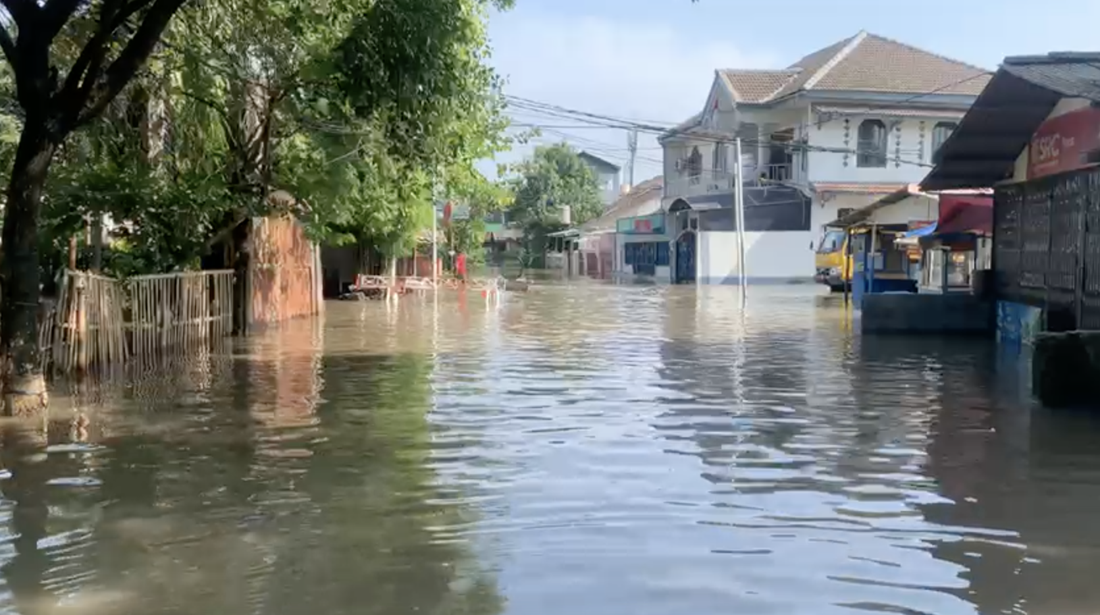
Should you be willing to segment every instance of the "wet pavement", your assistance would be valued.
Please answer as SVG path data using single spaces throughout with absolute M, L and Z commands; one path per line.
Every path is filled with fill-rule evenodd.
M 1084 613 L 1100 600 L 1092 568 L 1100 562 L 1100 535 L 1094 515 L 1100 495 L 1100 419 L 1030 407 L 1019 368 L 984 342 L 927 338 L 860 338 L 840 301 L 803 287 L 753 290 L 743 310 L 737 289 L 550 285 L 506 297 L 498 310 L 487 309 L 479 296 L 401 303 L 330 303 L 324 323 L 297 322 L 212 354 L 99 387 L 55 387 L 51 417 L 41 425 L 5 425 L 0 486 L 0 613 L 420 614 L 927 613 Z

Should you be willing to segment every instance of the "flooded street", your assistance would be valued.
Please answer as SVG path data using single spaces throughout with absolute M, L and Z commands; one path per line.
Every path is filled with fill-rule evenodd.
M 408 301 L 389 311 L 381 302 L 330 302 L 324 324 L 298 322 L 222 353 L 141 377 L 129 385 L 67 397 L 59 390 L 46 436 L 9 426 L 4 434 L 0 558 L 0 612 L 27 614 L 495 614 L 928 613 L 1083 613 L 1100 598 L 1092 567 L 1099 562 L 1100 420 L 1030 408 L 1017 371 L 984 342 L 902 338 L 860 338 L 838 300 L 802 287 L 753 290 L 744 312 L 736 288 L 541 286 L 487 310 L 481 298 Z

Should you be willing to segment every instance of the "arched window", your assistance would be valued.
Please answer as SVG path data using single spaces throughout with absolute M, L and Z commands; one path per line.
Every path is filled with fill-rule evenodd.
M 881 120 L 869 119 L 862 122 L 858 129 L 857 156 L 857 167 L 885 167 L 887 150 L 888 138 L 886 126 Z
M 687 167 L 689 178 L 698 181 L 702 171 L 702 156 L 697 146 L 694 146 L 688 158 Z
M 712 168 L 715 172 L 716 175 L 727 170 L 727 148 L 725 144 L 721 143 L 715 143 L 712 158 Z
M 939 122 L 933 127 L 932 136 L 932 162 L 938 164 L 939 160 L 939 153 L 943 144 L 958 126 L 956 122 Z

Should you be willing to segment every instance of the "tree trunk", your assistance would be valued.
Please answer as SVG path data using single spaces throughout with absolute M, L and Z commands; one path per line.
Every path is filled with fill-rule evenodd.
M 41 196 L 56 146 L 48 139 L 43 128 L 28 123 L 23 130 L 12 169 L 6 204 L 2 237 L 4 256 L 0 268 L 5 284 L 0 310 L 0 350 L 4 371 L 3 395 L 5 415 L 13 416 L 33 414 L 44 409 L 48 400 L 37 340 L 40 286 L 38 243 L 38 224 Z
M 104 232 L 103 219 L 103 213 L 95 213 L 91 223 L 91 270 L 96 273 L 100 273 L 102 269 L 103 236 Z
M 251 218 L 247 218 L 232 230 L 231 240 L 234 275 L 234 335 L 247 335 L 251 327 L 251 286 L 250 282 L 251 262 L 251 236 L 252 222 Z

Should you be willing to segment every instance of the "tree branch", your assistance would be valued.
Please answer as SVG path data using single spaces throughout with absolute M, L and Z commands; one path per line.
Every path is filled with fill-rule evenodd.
M 0 47 L 2 47 L 3 53 L 8 62 L 14 69 L 17 62 L 17 55 L 14 42 L 11 37 L 6 27 L 0 26 Z
M 124 0 L 105 0 L 101 9 L 96 33 L 85 45 L 76 61 L 70 69 L 59 95 L 63 101 L 70 101 L 75 110 L 70 114 L 75 116 L 83 106 L 92 87 L 98 79 L 102 64 L 107 52 L 109 39 L 130 17 L 149 4 L 153 0 L 135 0 L 124 6 Z
M 48 0 L 40 11 L 36 35 L 43 37 L 48 43 L 53 40 L 79 7 L 83 0 Z
M 172 17 L 186 0 L 155 0 L 144 17 L 140 25 L 121 53 L 104 72 L 101 79 L 97 78 L 88 95 L 87 103 L 76 116 L 73 128 L 98 117 L 106 107 L 125 86 L 151 54 Z
M 0 0 L 21 32 L 26 28 L 32 28 L 31 22 L 38 8 L 36 4 L 33 0 Z

